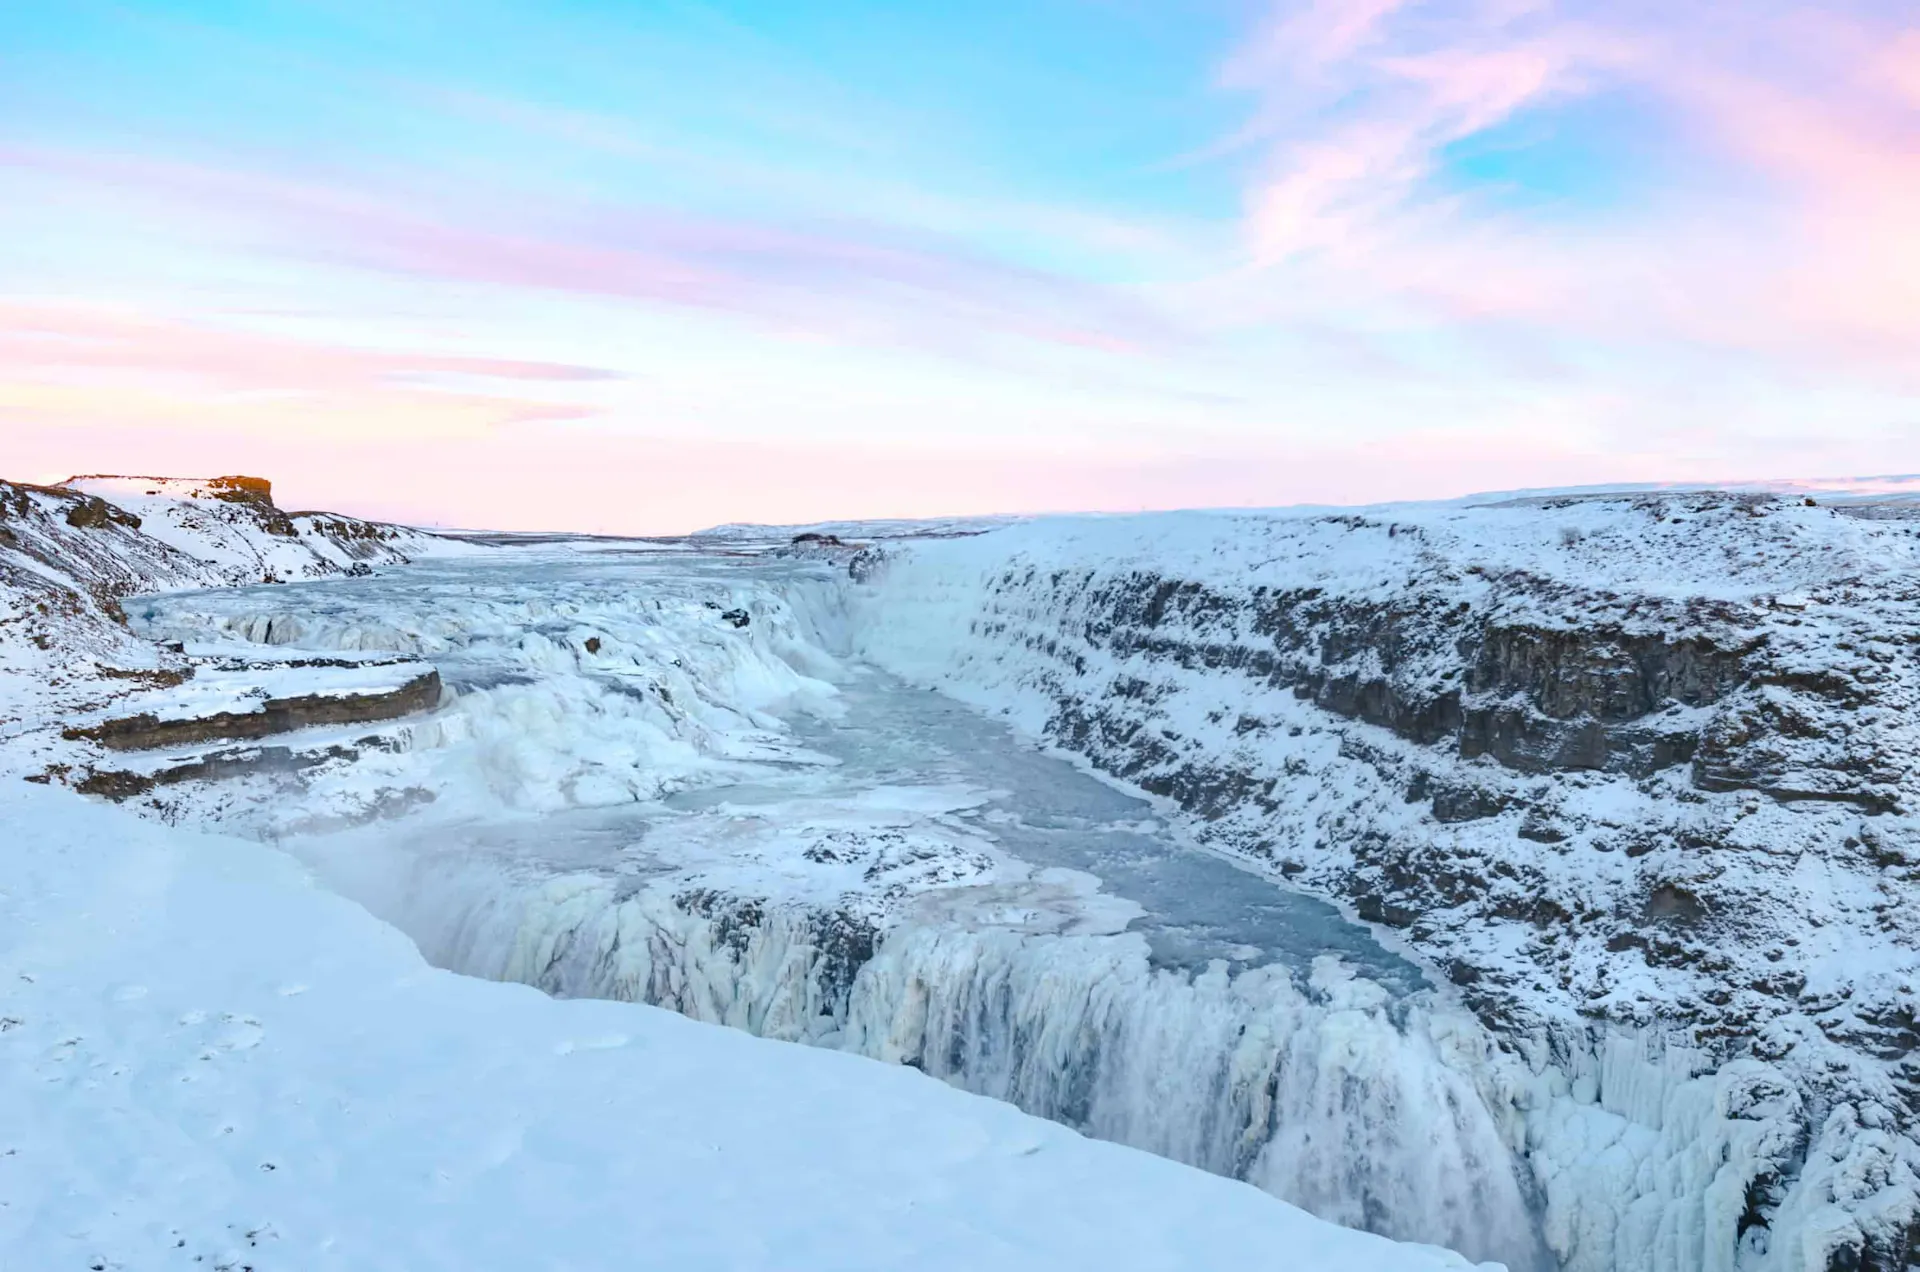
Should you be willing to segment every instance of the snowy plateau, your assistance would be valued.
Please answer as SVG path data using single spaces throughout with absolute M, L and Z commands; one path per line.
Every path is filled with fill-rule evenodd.
M 276 507 L 263 480 L 93 477 L 0 491 L 0 1268 L 902 1267 L 1428 1269 L 1500 1263 L 1518 1272 L 1893 1272 L 1920 1262 L 1920 885 L 1920 505 L 1902 490 L 1576 492 L 1370 509 L 729 528 L 674 540 L 419 531 Z

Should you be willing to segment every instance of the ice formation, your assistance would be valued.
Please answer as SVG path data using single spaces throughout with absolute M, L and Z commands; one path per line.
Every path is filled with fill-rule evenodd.
M 1075 1127 L 1249 1182 L 1334 1220 L 1529 1267 L 1584 1272 L 1804 1272 L 1901 1266 L 1916 1232 L 1914 1117 L 1910 669 L 1895 638 L 1913 623 L 1905 579 L 1920 547 L 1899 507 L 1659 492 L 1358 513 L 1057 520 L 857 551 L 843 543 L 752 557 L 741 529 L 722 553 L 559 541 L 358 580 L 159 596 L 131 606 L 135 629 L 162 641 L 424 659 L 448 686 L 440 710 L 359 733 L 289 735 L 311 763 L 155 793 L 149 811 L 269 838 L 406 932 L 436 965 L 579 997 L 639 1000 L 758 1034 L 902 1063 Z M 1274 875 L 1378 925 L 1385 947 Z M 1030 745 L 1037 742 L 1151 796 L 1146 803 Z M 1010 721 L 1029 742 L 1013 740 L 953 698 Z
M 1196 514 L 1034 523 L 973 540 L 910 545 L 867 574 L 845 628 L 862 657 L 1016 719 L 1025 730 L 1200 814 L 1196 830 L 1217 847 L 1263 861 L 1396 929 L 1439 964 L 1516 1060 L 1531 1171 L 1544 1196 L 1547 1240 L 1568 1268 L 1900 1268 L 1920 1241 L 1914 1132 L 1920 1071 L 1914 919 L 1915 638 L 1920 526 L 1906 500 L 1825 503 L 1764 493 L 1649 492 L 1297 515 Z
M 845 713 L 837 682 L 863 676 L 828 650 L 838 601 L 810 566 L 599 559 L 428 567 L 346 588 L 256 589 L 156 598 L 135 608 L 136 623 L 156 637 L 261 641 L 319 651 L 385 650 L 434 659 L 453 690 L 441 713 L 402 728 L 394 747 L 307 777 L 298 802 L 238 798 L 219 814 L 230 824 L 277 837 L 332 884 L 408 932 L 435 964 L 565 995 L 651 1002 L 702 1020 L 904 1063 L 1091 1133 L 1245 1180 L 1333 1219 L 1528 1269 L 1544 1266 L 1511 1097 L 1485 1062 L 1489 1039 L 1432 991 L 1360 978 L 1334 958 L 1247 966 L 1247 958 L 1167 967 L 1141 933 L 1125 930 L 1141 910 L 1085 872 L 1023 859 L 1007 848 L 992 784 L 1018 775 L 911 759 L 890 785 L 844 771 L 887 747 L 886 727 L 926 732 L 911 690 L 865 673 L 871 717 L 842 735 L 782 723 Z M 322 835 L 295 834 L 317 806 L 348 813 L 402 782 L 424 785 L 454 814 Z M 1146 810 L 1053 760 L 1065 780 L 1117 802 L 1061 816 L 1082 836 Z M 635 816 L 632 801 L 711 790 L 716 799 Z M 952 741 L 949 752 L 1018 744 L 991 726 Z M 1271 887 L 1253 875 L 1226 872 L 1248 894 Z M 744 606 L 744 628 L 721 617 Z

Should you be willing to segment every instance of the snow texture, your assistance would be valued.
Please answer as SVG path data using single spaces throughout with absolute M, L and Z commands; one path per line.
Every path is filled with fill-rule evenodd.
M 191 479 L 104 475 L 70 478 L 64 487 L 105 500 L 138 517 L 144 533 L 214 567 L 221 583 L 279 581 L 335 575 L 355 565 L 402 565 L 415 557 L 461 555 L 477 550 L 474 546 L 411 529 L 330 513 L 284 513 L 274 505 L 267 481 L 242 477 Z
M 1905 490 L 1851 495 L 1663 491 L 1555 496 L 1344 512 L 1054 519 L 848 550 L 755 552 L 793 537 L 746 527 L 717 556 L 699 545 L 545 541 L 369 578 L 163 596 L 133 605 L 143 645 L 105 619 L 98 635 L 157 660 L 372 655 L 430 662 L 448 687 L 439 711 L 350 734 L 315 729 L 288 740 L 291 760 L 143 794 L 145 812 L 277 842 L 412 937 L 433 964 L 573 996 L 637 1000 L 765 1035 L 902 1063 L 1086 1131 L 1245 1180 L 1332 1219 L 1531 1267 L 1792 1272 L 1903 1268 L 1917 1241 L 1914 768 L 1917 527 Z M 1092 777 L 945 719 L 913 686 L 937 687 L 1154 801 L 1106 806 Z M 208 582 L 117 522 L 99 530 L 161 588 Z M 1334 901 L 1432 972 L 1439 987 L 1308 906 L 1298 887 Z M 23 726 L 13 755 L 85 772 L 76 745 Z M 58 540 L 63 495 L 30 492 L 32 530 Z M 1245 864 L 1227 880 L 1204 876 L 1195 844 Z M 1234 917 L 1210 927 L 1199 898 L 1234 898 Z M 1284 923 L 1261 926 L 1258 899 L 1285 896 Z M 1174 887 L 1137 872 L 1181 861 Z
M 561 1001 L 428 969 L 405 939 L 349 903 L 312 887 L 294 863 L 257 845 L 139 823 L 124 813 L 11 783 L 0 796 L 8 846 L 0 934 L 0 1260 L 22 1268 L 238 1267 L 464 1269 L 487 1265 L 598 1268 L 1210 1268 L 1264 1265 L 1280 1250 L 1297 1269 L 1415 1272 L 1467 1266 L 1458 1258 L 1326 1224 L 1242 1186 L 1088 1139 L 896 1067 L 771 1043 L 629 1004 Z
M 326 753 L 330 766 L 210 782 L 160 814 L 287 831 L 252 795 L 297 791 L 310 837 L 336 797 L 335 829 L 414 806 L 381 786 L 384 773 L 464 797 L 497 827 L 527 826 L 523 810 L 602 806 L 714 780 L 820 766 L 769 708 L 833 710 L 827 659 L 778 621 L 733 622 L 707 582 L 635 597 L 625 579 L 603 588 L 602 610 L 463 576 L 474 609 L 441 615 L 419 601 L 370 623 L 291 602 L 209 619 L 222 633 L 270 643 L 142 642 L 120 625 L 120 597 L 272 572 L 285 564 L 229 518 L 145 505 L 173 545 L 141 532 L 130 514 L 91 495 L 6 486 L 1 658 L 8 732 L 0 741 L 0 821 L 7 839 L 0 905 L 0 1262 L 27 1267 L 247 1266 L 461 1268 L 498 1263 L 609 1267 L 1222 1267 L 1265 1263 L 1282 1250 L 1293 1267 L 1393 1271 L 1466 1267 L 1458 1255 L 1338 1228 L 1238 1184 L 1080 1136 L 896 1066 L 753 1039 L 634 1004 L 565 1001 L 430 970 L 406 940 L 263 846 L 142 821 L 63 792 L 98 748 L 61 728 L 99 709 L 156 701 L 221 707 L 309 684 L 321 661 L 365 691 L 416 665 L 391 654 L 437 655 L 455 677 L 453 706 L 352 740 L 309 729 L 288 742 Z M 994 879 L 1035 884 L 1096 932 L 1114 933 L 1132 915 L 1085 877 L 1011 862 L 946 820 L 981 798 L 965 791 L 879 791 L 812 815 L 825 834 L 912 824 L 891 883 Z M 693 839 L 676 864 L 714 890 L 767 876 L 734 846 Z M 528 669 L 517 683 L 493 675 L 501 657 L 463 658 L 456 645 L 496 641 Z M 323 661 L 287 648 L 297 638 L 331 650 Z M 585 615 L 591 636 L 555 623 Z
M 1698 493 L 1570 496 L 1328 514 L 1197 514 L 1036 522 L 969 540 L 901 546 L 857 594 L 846 626 L 862 657 L 984 707 L 1199 816 L 1200 835 L 1388 925 L 1447 974 L 1511 1057 L 1549 1242 L 1568 1268 L 1903 1268 L 1920 1234 L 1916 1174 L 1916 790 L 1920 527 L 1903 497 L 1855 497 L 1838 510 L 1796 495 Z

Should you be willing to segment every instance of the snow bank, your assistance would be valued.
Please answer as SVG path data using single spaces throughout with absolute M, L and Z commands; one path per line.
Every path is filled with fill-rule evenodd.
M 308 1268 L 543 1266 L 586 1268 L 1211 1268 L 1264 1266 L 1283 1251 L 1290 1267 L 1347 1272 L 1464 1268 L 1460 1258 L 1324 1224 L 1246 1187 L 1088 1139 L 898 1068 L 749 1038 L 639 1006 L 563 1001 L 428 969 L 405 939 L 349 903 L 311 887 L 288 860 L 255 844 L 168 830 L 63 794 L 14 787 L 0 791 L 8 837 L 0 930 L 0 1252 L 20 1267 L 293 1266 Z

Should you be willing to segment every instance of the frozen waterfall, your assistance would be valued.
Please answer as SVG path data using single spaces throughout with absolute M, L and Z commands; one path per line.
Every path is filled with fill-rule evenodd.
M 1236 1178 L 1340 1222 L 1506 1262 L 1517 1271 L 1680 1272 L 1732 1264 L 1748 1184 L 1769 1170 L 1790 1117 L 1755 1095 L 1765 1084 L 1578 1049 L 1545 1055 L 1534 1038 L 1504 1047 L 1416 968 L 1328 905 L 1191 847 L 1162 809 L 1018 742 L 997 720 L 838 655 L 836 585 L 795 565 L 638 556 L 438 565 L 399 576 L 156 598 L 135 616 L 153 635 L 196 642 L 250 640 L 317 649 L 397 649 L 433 660 L 451 689 L 438 714 L 399 725 L 352 761 L 313 768 L 298 787 L 181 796 L 174 810 L 273 838 L 311 864 L 321 879 L 407 932 L 436 965 L 566 995 L 641 1001 L 758 1034 L 897 1062 L 1096 1135 Z M 377 817 L 394 790 L 425 792 L 398 821 Z

